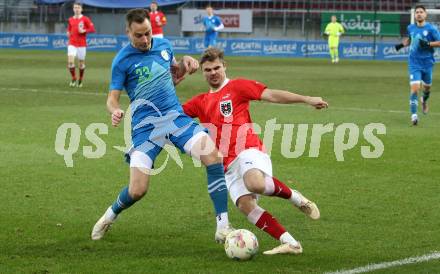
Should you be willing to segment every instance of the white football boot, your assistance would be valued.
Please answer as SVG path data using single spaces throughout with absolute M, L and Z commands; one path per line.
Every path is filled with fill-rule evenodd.
M 297 191 L 295 191 L 297 194 L 301 196 L 301 205 L 298 207 L 297 208 L 312 219 L 315 220 L 319 219 L 320 217 L 320 212 L 316 204 L 305 197 L 299 192 Z
M 111 226 L 114 222 L 114 220 L 110 220 L 106 218 L 106 214 L 108 210 L 111 210 L 111 207 L 109 207 L 106 212 L 97 222 L 94 226 L 91 235 L 91 239 L 94 240 L 99 240 L 103 238 L 105 234 L 110 228 Z
M 285 243 L 280 245 L 280 246 L 274 248 L 271 250 L 265 251 L 262 253 L 266 255 L 285 254 L 293 254 L 297 255 L 302 253 L 303 251 L 301 244 L 298 241 L 298 245 L 293 245 L 289 243 Z
M 216 233 L 215 234 L 215 240 L 217 243 L 224 244 L 226 239 L 227 235 L 235 230 L 230 224 L 229 225 L 222 229 L 217 229 Z

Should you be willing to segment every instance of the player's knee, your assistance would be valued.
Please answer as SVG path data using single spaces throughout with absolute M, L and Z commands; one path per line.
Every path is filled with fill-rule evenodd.
M 265 184 L 264 175 L 260 170 L 256 169 L 251 169 L 244 174 L 244 180 L 246 188 L 251 192 L 260 194 L 264 192 L 265 188 Z
M 80 69 L 85 69 L 86 66 L 85 63 L 80 63 L 79 66 Z
M 247 216 L 256 206 L 255 197 L 254 199 L 253 195 L 243 195 L 245 196 L 241 196 L 237 201 L 237 206 L 240 211 L 241 212 Z
M 145 196 L 147 192 L 147 188 L 145 187 L 138 187 L 140 186 L 136 187 L 130 188 L 130 194 L 131 198 L 135 200 L 139 200 L 144 196 Z

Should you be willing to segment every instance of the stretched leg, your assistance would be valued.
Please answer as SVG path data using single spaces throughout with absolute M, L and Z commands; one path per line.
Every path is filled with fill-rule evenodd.
M 130 164 L 131 165 L 130 172 L 130 179 L 129 186 L 122 189 L 114 203 L 106 211 L 102 217 L 98 220 L 93 229 L 91 236 L 92 240 L 99 240 L 104 237 L 105 234 L 121 212 L 131 206 L 140 199 L 147 193 L 149 182 L 149 170 L 151 169 L 151 165 L 148 167 L 142 164 L 142 167 L 135 167 L 136 163 L 139 163 L 139 161 L 148 162 L 145 158 L 146 154 L 136 151 L 131 156 L 132 160 Z
M 233 230 L 229 223 L 228 216 L 228 207 L 227 205 L 228 197 L 227 187 L 225 181 L 224 167 L 222 161 L 223 161 L 221 155 L 215 147 L 215 143 L 211 139 L 205 132 L 200 132 L 190 139 L 185 146 L 185 151 L 188 151 L 190 155 L 200 160 L 206 166 L 208 186 L 208 192 L 213 203 L 216 215 L 217 229 L 215 236 L 215 240 L 220 243 L 224 243 L 227 234 Z
M 272 196 L 287 199 L 295 206 L 298 208 L 312 219 L 316 220 L 320 218 L 320 213 L 318 208 L 315 203 L 312 202 L 306 198 L 299 192 L 290 188 L 282 182 L 277 179 L 278 178 L 268 176 L 258 169 L 254 168 L 247 171 L 244 175 L 244 181 L 246 186 L 249 191 L 267 196 Z
M 294 254 L 298 254 L 302 253 L 302 248 L 299 242 L 295 240 L 291 234 L 267 211 L 257 205 L 255 195 L 249 194 L 240 197 L 237 201 L 237 206 L 242 213 L 247 216 L 247 220 L 274 238 L 281 242 L 281 246 L 277 247 L 271 251 L 267 251 L 264 253 L 270 255 L 273 254 L 290 253 Z

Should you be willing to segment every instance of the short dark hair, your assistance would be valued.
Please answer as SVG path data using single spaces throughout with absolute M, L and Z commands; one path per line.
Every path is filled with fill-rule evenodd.
M 423 9 L 426 13 L 426 9 L 424 5 L 416 5 L 414 9 L 414 10 L 421 9 Z
M 202 54 L 200 61 L 200 63 L 201 65 L 206 62 L 212 62 L 218 59 L 223 63 L 224 63 L 224 53 L 221 49 L 213 47 L 209 47 L 209 48 L 205 50 Z
M 77 5 L 82 7 L 82 3 L 80 2 L 75 2 L 74 1 L 73 6 Z
M 132 9 L 127 12 L 126 17 L 126 21 L 127 27 L 130 27 L 133 22 L 141 24 L 142 23 L 146 20 L 145 19 L 149 20 L 149 11 L 146 9 L 136 8 L 138 9 Z

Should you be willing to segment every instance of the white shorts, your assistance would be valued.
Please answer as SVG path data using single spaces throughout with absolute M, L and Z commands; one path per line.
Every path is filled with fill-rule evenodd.
M 76 57 L 80 60 L 85 60 L 86 54 L 86 47 L 76 47 L 72 45 L 68 45 L 68 56 L 72 56 Z
M 228 167 L 225 177 L 227 186 L 231 199 L 234 203 L 234 205 L 237 205 L 237 200 L 242 196 L 252 194 L 257 195 L 249 191 L 246 187 L 244 182 L 243 177 L 246 172 L 251 169 L 257 169 L 261 171 L 267 176 L 272 177 L 272 165 L 270 157 L 265 153 L 256 149 L 246 149 L 240 153 L 237 157 Z

